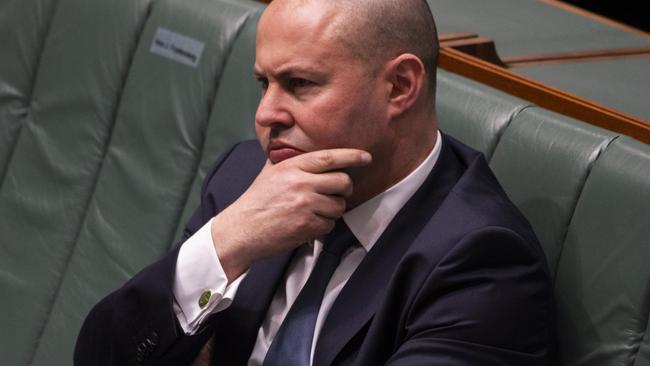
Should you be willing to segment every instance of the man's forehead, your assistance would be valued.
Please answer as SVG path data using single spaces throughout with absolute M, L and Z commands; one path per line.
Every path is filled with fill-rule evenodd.
M 280 31 L 287 35 L 292 34 L 296 36 L 302 35 L 316 37 L 326 37 L 341 21 L 342 16 L 335 5 L 331 2 L 316 0 L 274 0 L 267 8 L 263 14 L 258 27 L 258 36 Z
M 312 66 L 328 59 L 344 57 L 348 57 L 349 50 L 342 47 L 336 39 L 336 29 L 339 15 L 337 9 L 320 1 L 308 1 L 297 8 L 293 8 L 285 6 L 269 8 L 265 12 L 258 27 L 257 40 L 257 50 L 256 71 L 271 59 L 275 67 L 290 67 L 297 70 L 308 66 Z

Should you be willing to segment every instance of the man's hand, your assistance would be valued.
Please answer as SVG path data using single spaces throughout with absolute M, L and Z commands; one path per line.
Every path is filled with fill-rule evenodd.
M 268 162 L 249 188 L 240 198 L 214 218 L 211 229 L 213 241 L 220 261 L 229 281 L 234 280 L 251 266 L 255 261 L 291 250 L 313 238 L 327 233 L 332 230 L 335 220 L 342 216 L 346 209 L 346 198 L 352 194 L 353 184 L 348 174 L 342 171 L 346 168 L 366 166 L 371 162 L 371 156 L 366 152 L 355 149 L 331 149 L 306 153 L 283 161 L 274 165 Z

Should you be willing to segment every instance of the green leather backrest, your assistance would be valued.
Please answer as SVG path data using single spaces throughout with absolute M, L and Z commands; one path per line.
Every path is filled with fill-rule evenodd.
M 0 288 L 4 298 L 0 305 L 0 351 L 5 365 L 70 365 L 74 341 L 80 325 L 92 304 L 165 252 L 177 238 L 178 228 L 195 206 L 199 184 L 209 166 L 223 149 L 236 141 L 253 136 L 253 116 L 260 93 L 252 74 L 255 27 L 263 6 L 256 2 L 227 0 L 113 0 L 3 1 L 0 5 L 1 35 L 9 40 L 0 61 L 0 168 Z M 169 58 L 153 52 L 154 38 L 167 42 L 166 47 L 192 47 L 202 44 L 202 50 L 194 48 L 194 54 Z M 164 39 L 165 33 L 173 32 L 175 39 Z
M 485 152 L 493 170 L 513 201 L 529 219 L 546 253 L 555 288 L 559 319 L 560 365 L 573 366 L 646 366 L 650 365 L 650 225 L 650 146 L 596 127 L 532 106 L 513 109 L 507 102 L 516 103 L 517 99 L 485 87 L 476 87 L 474 82 L 441 72 L 437 105 L 441 129 Z M 501 106 L 503 115 L 495 117 L 489 105 Z M 509 116 L 504 123 L 504 114 Z
M 12 0 L 2 0 L 0 4 L 0 44 L 2 48 L 0 60 L 0 183 L 3 177 L 21 126 L 33 118 L 33 111 L 30 106 L 34 87 L 33 83 L 38 67 L 38 60 L 43 47 L 43 42 L 55 1 L 51 0 L 34 1 Z
M 12 135 L 11 147 L 4 156 L 5 163 L 0 184 L 0 265 L 1 271 L 0 284 L 4 298 L 0 305 L 0 352 L 6 365 L 24 365 L 30 363 L 38 347 L 46 322 L 53 316 L 53 304 L 81 228 L 109 140 L 130 60 L 131 50 L 137 42 L 138 30 L 147 16 L 149 1 L 113 1 L 91 2 L 80 0 L 55 1 L 13 1 L 5 5 L 16 10 L 24 19 L 13 19 L 12 9 L 2 17 L 12 19 L 15 38 L 7 55 L 10 59 L 2 63 L 3 95 L 11 94 L 13 87 L 23 87 L 12 75 L 19 70 L 16 65 L 30 65 L 29 83 L 16 102 L 26 109 L 18 121 L 19 127 Z M 21 22 L 31 17 L 24 8 L 37 14 L 34 21 Z M 3 126 L 16 124 L 10 119 L 1 121 Z M 33 35 L 32 22 L 42 31 Z M 23 52 L 23 47 L 35 49 Z
M 562 336 L 562 361 L 564 365 L 624 365 L 645 366 L 650 365 L 648 318 L 650 306 L 650 149 L 648 145 L 623 137 L 613 142 L 596 161 L 583 188 L 570 223 L 558 265 L 556 287 L 559 312 L 559 332 Z
M 503 135 L 490 162 L 492 168 L 512 200 L 522 211 L 532 224 L 545 251 L 550 269 L 554 275 L 570 219 L 585 181 L 594 162 L 615 136 L 609 132 L 535 107 L 526 109 L 516 116 Z
M 486 157 L 491 158 L 498 141 L 506 128 L 517 114 L 531 105 L 527 102 L 513 97 L 481 84 L 442 70 L 437 71 L 437 84 L 436 105 L 439 128 L 445 132 L 460 139 L 471 147 L 484 153 Z

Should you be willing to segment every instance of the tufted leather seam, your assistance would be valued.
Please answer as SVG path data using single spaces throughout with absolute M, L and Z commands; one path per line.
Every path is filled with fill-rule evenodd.
M 618 135 L 605 140 L 595 149 L 591 163 L 588 166 L 583 178 L 580 183 L 580 187 L 578 189 L 578 193 L 575 199 L 572 203 L 570 211 L 569 219 L 564 230 L 560 244 L 560 249 L 556 259 L 555 271 L 553 274 L 553 282 L 557 277 L 557 273 L 559 269 L 559 263 L 563 253 L 569 230 L 575 214 L 576 209 L 581 199 L 585 184 L 586 184 L 596 163 L 602 155 L 613 142 L 618 139 Z
M 4 182 L 8 171 L 14 156 L 15 151 L 22 134 L 23 126 L 32 120 L 31 106 L 34 88 L 38 79 L 41 61 L 50 34 L 50 30 L 56 13 L 59 7 L 60 0 L 56 0 L 56 4 L 54 5 L 48 20 L 47 24 L 44 28 L 43 32 L 44 34 L 41 38 L 41 42 L 39 46 L 39 50 L 32 66 L 32 78 L 29 84 L 29 89 L 25 91 L 25 105 L 27 112 L 19 126 L 14 140 L 11 147 L 3 170 L 0 174 L 0 189 L 4 186 Z
M 30 357 L 29 365 L 33 364 L 34 359 L 40 347 L 42 337 L 50 321 L 55 306 L 59 297 L 59 293 L 68 274 L 69 268 L 77 248 L 80 235 L 88 216 L 88 210 L 95 194 L 100 176 L 113 138 L 113 133 L 116 122 L 117 114 L 120 108 L 124 90 L 134 58 L 136 50 L 139 44 L 145 26 L 150 16 L 153 4 L 157 0 L 151 0 L 149 3 L 138 31 L 137 39 L 131 50 L 129 59 L 126 63 L 126 70 L 122 77 L 122 81 L 120 89 L 117 95 L 118 100 L 110 119 L 112 123 L 109 128 L 107 142 L 102 153 L 102 157 L 91 185 L 91 192 L 86 201 L 83 210 L 84 214 L 80 222 L 72 242 L 72 246 L 68 254 L 59 280 L 49 305 L 49 309 L 34 343 L 33 351 L 29 353 Z
M 181 228 L 185 223 L 181 221 L 182 216 L 189 201 L 196 178 L 199 179 L 201 162 L 205 154 L 205 148 L 207 144 L 208 130 L 210 126 L 209 122 L 212 118 L 213 109 L 211 108 L 209 112 L 205 126 L 203 138 L 201 144 L 201 152 L 196 160 L 193 168 L 194 176 L 187 188 L 185 194 L 185 200 L 179 211 L 175 220 L 177 224 L 175 229 L 168 240 L 168 250 L 172 248 L 179 238 L 175 238 L 174 236 Z M 222 72 L 216 81 L 217 86 L 214 91 L 213 102 L 211 106 L 212 108 L 215 104 L 214 100 L 219 93 L 219 92 L 226 67 L 234 46 L 248 22 L 256 15 L 260 12 L 258 9 L 247 14 L 246 15 L 236 32 L 232 42 L 224 52 L 227 55 L 224 59 L 223 68 Z
M 633 337 L 628 337 L 630 344 L 629 350 L 631 363 L 628 365 L 633 366 L 637 366 L 636 360 L 643 344 L 647 336 L 650 320 L 650 308 L 647 308 L 646 315 L 644 319 L 640 319 L 642 326 L 639 330 L 642 334 L 641 338 L 637 342 Z
M 504 125 L 498 132 L 493 145 L 486 153 L 486 160 L 490 163 L 494 154 L 494 153 L 499 145 L 502 138 L 506 131 L 510 126 L 515 118 L 527 109 L 532 108 L 536 108 L 537 106 L 529 104 L 521 105 L 514 109 L 510 114 L 507 119 L 507 121 Z
M 650 309 L 648 309 L 647 315 L 645 321 L 645 325 L 643 329 L 643 335 L 634 352 L 632 355 L 632 366 L 637 366 L 636 361 L 637 358 L 643 344 L 648 334 L 649 329 L 650 317 Z

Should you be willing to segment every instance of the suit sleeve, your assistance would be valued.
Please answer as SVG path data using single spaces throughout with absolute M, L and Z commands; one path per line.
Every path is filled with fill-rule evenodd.
M 554 352 L 554 310 L 548 273 L 542 251 L 535 242 L 527 241 L 511 230 L 495 227 L 489 227 L 467 234 L 434 268 L 424 282 L 407 314 L 404 342 L 400 345 L 387 364 L 394 366 L 441 365 L 467 366 L 514 365 L 551 365 Z
M 95 305 L 86 318 L 78 336 L 74 354 L 74 362 L 75 366 L 144 365 L 189 365 L 210 335 L 210 331 L 200 331 L 191 336 L 185 335 L 176 318 L 173 308 L 173 295 L 172 288 L 177 257 L 180 245 L 160 260 L 147 267 L 114 292 Z M 209 181 L 233 149 L 223 155 L 206 178 L 203 186 L 200 205 L 186 225 L 181 243 L 190 237 L 218 212 L 215 202 L 206 192 Z

